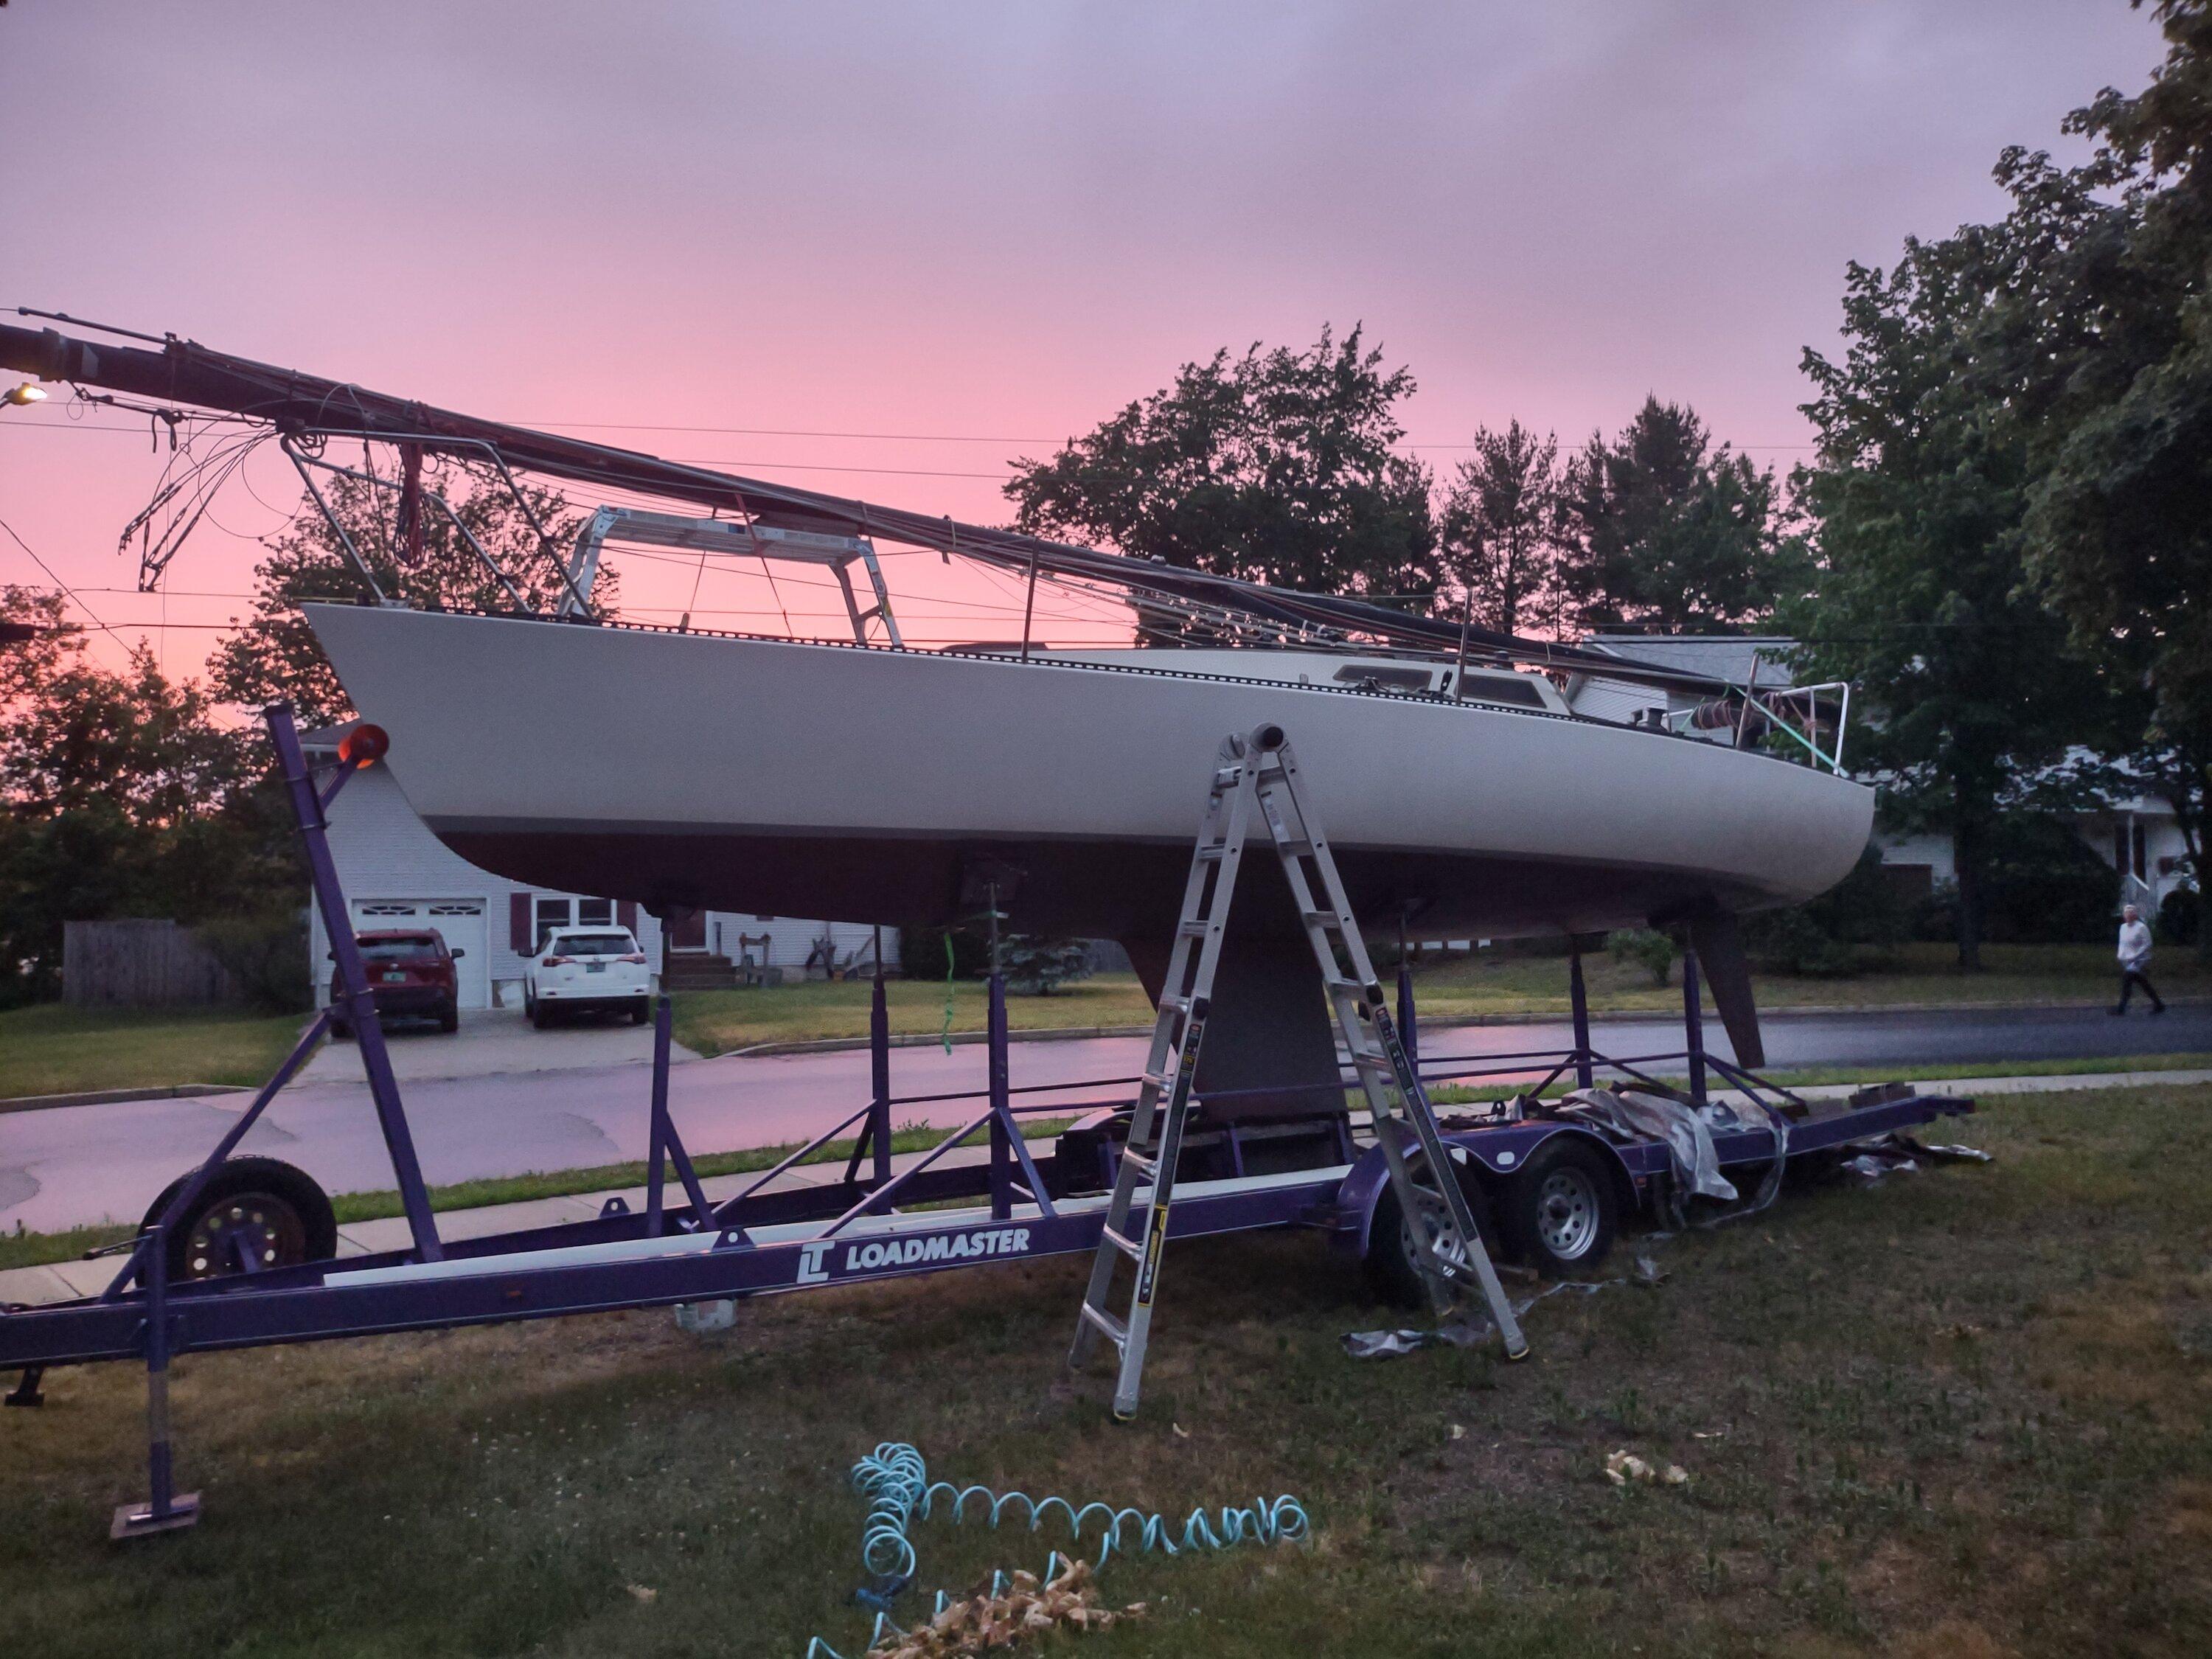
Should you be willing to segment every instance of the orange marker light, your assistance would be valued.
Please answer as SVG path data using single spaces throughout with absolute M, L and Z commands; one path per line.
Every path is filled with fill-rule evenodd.
M 356 768 L 365 768 L 385 756 L 390 749 L 390 738 L 382 727 L 371 724 L 364 723 L 356 726 L 341 742 L 338 752 L 342 763 Z

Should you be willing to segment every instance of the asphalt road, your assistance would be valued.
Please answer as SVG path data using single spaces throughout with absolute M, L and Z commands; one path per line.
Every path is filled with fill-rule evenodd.
M 592 1165 L 644 1156 L 648 1068 L 629 1064 L 410 1082 L 404 1089 L 421 1163 L 432 1183 Z M 139 1215 L 166 1183 L 199 1160 L 251 1100 L 238 1094 L 0 1115 L 0 1227 L 45 1231 Z M 1765 1022 L 1771 1070 L 1828 1065 L 1912 1066 L 2212 1051 L 2212 1007 L 2199 1004 L 2151 1019 L 2139 1008 L 2123 1021 L 2094 1010 L 1915 1011 L 1771 1016 Z M 671 1108 L 682 1135 L 696 1152 L 805 1139 L 866 1102 L 869 1057 L 860 1050 L 815 1055 L 695 1060 L 672 1071 Z M 390 1167 L 365 1085 L 336 1082 L 295 1085 L 246 1137 L 243 1148 L 299 1164 L 333 1193 L 391 1187 Z M 1141 1038 L 1018 1043 L 1012 1053 L 1016 1087 L 1130 1077 L 1143 1062 Z M 986 1051 L 965 1046 L 895 1050 L 892 1086 L 902 1097 L 981 1089 Z M 1571 1036 L 1565 1024 L 1432 1030 L 1423 1055 L 1432 1068 L 1447 1056 L 1500 1056 L 1565 1047 Z M 1597 1023 L 1595 1046 L 1623 1059 L 1679 1053 L 1684 1045 L 1678 1021 L 1622 1018 Z M 977 1109 L 973 1100 L 898 1107 L 897 1121 L 956 1124 Z M 1022 1095 L 1035 1103 L 1083 1101 L 1098 1091 Z M 1727 1052 L 1717 1022 L 1708 1020 L 1709 1043 Z

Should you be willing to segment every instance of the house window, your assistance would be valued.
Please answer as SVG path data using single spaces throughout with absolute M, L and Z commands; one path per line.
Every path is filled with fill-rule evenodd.
M 536 899 L 534 908 L 534 951 L 542 952 L 550 935 L 555 930 L 572 925 L 574 921 L 574 902 L 566 898 L 550 898 L 542 896 Z
M 576 923 L 582 926 L 611 926 L 615 920 L 613 901 L 602 898 L 586 898 L 576 901 Z

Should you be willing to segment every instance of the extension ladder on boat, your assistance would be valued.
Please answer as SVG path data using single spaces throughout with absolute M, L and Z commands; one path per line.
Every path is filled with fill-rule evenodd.
M 1319 966 L 1339 1033 L 1360 1083 L 1409 1234 L 1410 1254 L 1439 1313 L 1471 1279 L 1480 1290 L 1512 1358 L 1528 1348 L 1482 1243 L 1468 1197 L 1452 1170 L 1430 1104 L 1392 1022 L 1327 842 L 1301 794 L 1295 755 L 1281 727 L 1268 726 L 1224 740 L 1194 854 L 1151 1045 L 1071 1352 L 1071 1364 L 1086 1364 L 1102 1334 L 1120 1355 L 1113 1414 L 1123 1421 L 1134 1415 L 1195 1073 L 1239 867 L 1256 811 L 1278 854 Z M 1109 1308 L 1124 1259 L 1135 1271 L 1124 1316 Z M 1131 1231 L 1140 1193 L 1148 1194 L 1142 1236 Z

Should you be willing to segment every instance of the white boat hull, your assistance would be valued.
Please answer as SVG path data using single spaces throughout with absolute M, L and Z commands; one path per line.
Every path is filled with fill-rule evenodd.
M 1407 915 L 1426 937 L 1590 932 L 1644 922 L 1710 899 L 1734 910 L 1803 901 L 1839 880 L 1866 846 L 1874 805 L 1870 789 L 1811 769 L 1706 742 L 1535 712 L 1172 672 L 1172 652 L 1152 672 L 367 607 L 308 605 L 307 615 L 356 708 L 392 734 L 391 770 L 434 833 L 472 862 L 532 884 L 671 905 L 897 923 L 950 920 L 980 869 L 1001 876 L 1018 927 L 1147 941 L 1169 929 L 1214 758 L 1224 734 L 1273 722 L 1289 732 L 1360 915 L 1378 927 Z

